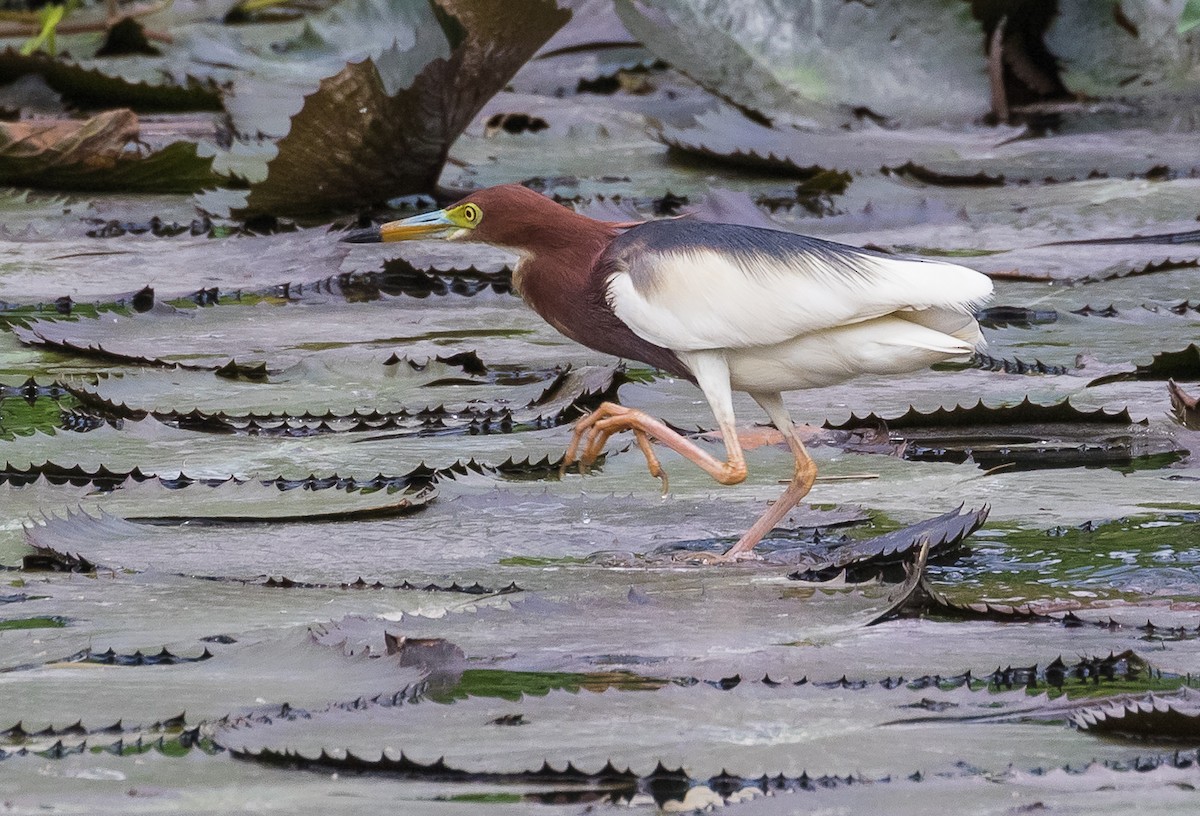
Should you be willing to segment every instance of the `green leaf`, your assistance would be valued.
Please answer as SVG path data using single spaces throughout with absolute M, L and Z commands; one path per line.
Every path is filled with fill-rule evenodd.
M 36 617 L 4 620 L 0 620 L 0 631 L 7 631 L 33 629 L 60 628 L 66 627 L 66 619 L 58 616 Z
M 42 27 L 38 34 L 23 45 L 20 50 L 21 54 L 27 56 L 33 54 L 44 46 L 46 51 L 52 54 L 56 51 L 55 35 L 58 24 L 62 20 L 66 10 L 65 6 L 52 5 L 44 8 L 41 14 Z
M 1177 30 L 1178 34 L 1183 35 L 1200 26 L 1200 0 L 1187 0 L 1177 25 Z

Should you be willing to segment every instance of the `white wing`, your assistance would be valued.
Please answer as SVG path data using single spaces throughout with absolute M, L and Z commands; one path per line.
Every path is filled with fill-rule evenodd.
M 784 232 L 735 226 L 672 221 L 652 222 L 623 234 L 606 253 L 608 302 L 618 317 L 640 336 L 660 346 L 681 351 L 773 345 L 803 335 L 870 320 L 896 312 L 947 311 L 966 316 L 991 294 L 992 282 L 983 274 L 954 264 L 893 257 Z

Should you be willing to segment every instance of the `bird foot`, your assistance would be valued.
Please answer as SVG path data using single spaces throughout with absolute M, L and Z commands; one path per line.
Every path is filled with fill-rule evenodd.
M 672 560 L 682 563 L 710 565 L 729 564 L 763 560 L 760 556 L 751 551 L 718 553 L 689 551 L 676 553 L 672 556 Z
M 663 496 L 669 491 L 669 480 L 652 447 L 647 427 L 658 423 L 643 412 L 606 401 L 590 414 L 577 422 L 570 442 L 561 464 L 560 475 L 564 474 L 569 467 L 577 462 L 581 473 L 586 473 L 603 451 L 612 435 L 626 430 L 632 431 L 636 442 L 645 457 L 651 475 L 661 480 Z

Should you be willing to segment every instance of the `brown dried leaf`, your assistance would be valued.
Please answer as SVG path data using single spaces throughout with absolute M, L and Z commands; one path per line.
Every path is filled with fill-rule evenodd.
M 42 120 L 0 123 L 0 146 L 5 156 L 24 159 L 46 158 L 67 163 L 89 164 L 93 166 L 111 166 L 121 154 L 126 144 L 138 137 L 138 119 L 135 113 L 125 108 L 106 112 L 83 122 L 75 120 Z
M 158 152 L 142 155 L 128 148 L 139 139 L 138 115 L 127 109 L 115 109 L 85 120 L 52 120 L 0 123 L 0 183 L 55 189 L 125 189 L 168 192 L 192 192 L 217 181 L 211 172 L 211 159 L 198 158 L 194 144 L 175 143 Z

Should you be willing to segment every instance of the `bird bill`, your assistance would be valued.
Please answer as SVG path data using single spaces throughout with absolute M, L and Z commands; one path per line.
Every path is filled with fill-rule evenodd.
M 461 226 L 453 220 L 445 210 L 439 210 L 368 228 L 351 231 L 342 240 L 351 243 L 368 243 L 391 242 L 427 238 L 447 238 L 461 230 Z

